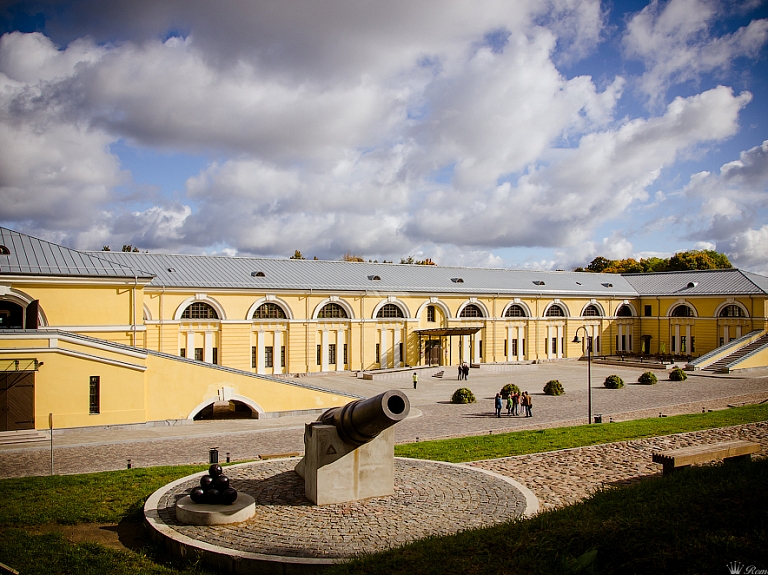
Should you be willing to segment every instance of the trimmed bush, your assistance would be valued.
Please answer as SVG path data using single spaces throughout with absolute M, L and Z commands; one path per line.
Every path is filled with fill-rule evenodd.
M 687 379 L 687 375 L 684 370 L 679 367 L 676 367 L 670 371 L 669 376 L 669 380 L 674 381 L 684 381 Z
M 475 403 L 476 399 L 472 392 L 467 388 L 458 388 L 453 394 L 451 399 L 451 403 L 456 404 L 464 404 Z
M 502 398 L 506 400 L 511 394 L 515 393 L 520 394 L 520 390 L 518 386 L 514 384 L 509 383 L 502 388 L 500 392 Z
M 604 387 L 611 389 L 619 389 L 624 387 L 624 382 L 622 378 L 617 375 L 609 375 L 604 382 Z
M 647 371 L 641 375 L 638 379 L 638 383 L 646 385 L 652 385 L 657 383 L 658 379 L 656 375 L 651 371 Z
M 549 380 L 545 385 L 543 389 L 544 393 L 548 395 L 557 396 L 565 394 L 564 388 L 563 387 L 559 380 Z

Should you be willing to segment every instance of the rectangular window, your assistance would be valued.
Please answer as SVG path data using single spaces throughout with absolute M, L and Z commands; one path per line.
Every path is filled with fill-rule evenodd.
M 427 321 L 430 322 L 435 322 L 435 306 L 428 306 L 427 309 Z
M 256 368 L 257 366 L 257 353 L 258 351 L 257 346 L 252 346 L 251 358 L 252 368 Z
M 686 336 L 680 336 L 680 353 L 686 353 Z
M 480 339 L 478 347 L 479 359 L 482 359 L 483 357 L 483 341 L 481 340 Z
M 399 344 L 399 351 L 400 361 L 403 362 L 405 361 L 404 354 L 404 349 L 403 344 L 401 341 Z
M 629 347 L 630 348 L 628 348 L 630 352 L 632 351 L 633 347 L 632 339 L 632 335 L 630 334 L 628 337 Z
M 90 376 L 89 393 L 89 414 L 100 414 L 100 376 Z
M 601 349 L 601 338 L 602 337 L 598 336 L 595 339 L 595 344 L 593 347 L 592 351 L 598 353 L 600 353 Z
M 328 358 L 329 364 L 334 365 L 336 364 L 336 344 L 329 344 L 328 349 Z
M 723 346 L 724 344 L 724 339 L 725 338 L 721 337 L 719 339 L 719 346 Z
M 525 339 L 522 339 L 521 342 L 521 353 L 524 357 L 525 353 Z
M 551 353 L 556 354 L 557 352 L 557 339 L 556 337 L 552 337 L 551 340 Z
M 318 366 L 322 365 L 322 347 L 321 345 L 317 345 L 316 358 L 316 363 Z
M 503 353 L 505 357 L 506 356 L 508 355 L 508 340 L 505 339 L 504 342 L 504 349 Z
M 652 306 L 650 305 L 645 305 L 644 308 L 644 316 L 648 317 L 652 316 Z
M 615 346 L 615 350 L 618 351 L 620 350 L 619 343 L 619 335 L 616 335 L 615 337 L 616 341 Z
M 671 339 L 671 352 L 674 353 L 676 352 L 676 340 L 677 338 L 673 336 Z
M 218 348 L 214 347 L 212 350 L 212 363 L 218 365 Z
M 265 346 L 265 367 L 270 368 L 274 368 L 274 361 L 273 346 Z
M 695 336 L 691 336 L 690 354 L 691 353 L 695 353 Z
M 349 363 L 348 358 L 348 344 L 344 343 L 346 344 L 343 344 L 343 364 L 346 365 Z
M 181 348 L 180 351 L 180 357 L 185 358 L 186 358 L 186 348 Z
M 375 363 L 380 363 L 380 345 L 378 342 L 375 346 Z
M 285 346 L 281 346 L 281 348 L 280 355 L 281 353 L 280 362 L 280 367 L 285 367 Z
M 195 348 L 194 351 L 195 357 L 193 358 L 197 361 L 203 361 L 204 353 L 204 352 L 203 348 Z

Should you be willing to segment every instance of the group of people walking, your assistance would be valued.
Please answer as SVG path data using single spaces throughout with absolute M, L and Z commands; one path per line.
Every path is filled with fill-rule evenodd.
M 525 417 L 532 417 L 532 399 L 526 390 L 521 393 L 514 391 L 508 395 L 506 402 L 507 414 L 516 416 L 520 414 L 519 412 L 521 407 Z M 500 392 L 495 395 L 495 411 L 497 417 L 501 417 L 501 413 L 503 405 L 503 400 Z
M 470 368 L 466 361 L 458 365 L 458 380 L 467 380 L 468 378 Z

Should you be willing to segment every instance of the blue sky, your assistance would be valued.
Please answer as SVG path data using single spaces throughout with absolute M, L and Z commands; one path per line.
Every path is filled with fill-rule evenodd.
M 0 17 L 0 225 L 83 250 L 130 244 L 151 252 L 208 253 L 286 257 L 298 249 L 311 258 L 340 259 L 345 252 L 379 260 L 429 256 L 439 264 L 569 270 L 601 255 L 611 258 L 665 256 L 686 249 L 717 249 L 740 268 L 768 274 L 768 1 L 669 0 L 660 2 L 568 0 L 362 3 L 356 0 L 225 3 L 135 0 L 5 1 Z

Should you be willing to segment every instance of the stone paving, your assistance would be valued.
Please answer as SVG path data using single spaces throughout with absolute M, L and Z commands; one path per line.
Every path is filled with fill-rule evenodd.
M 323 386 L 368 396 L 393 388 L 402 389 L 408 396 L 415 416 L 403 421 L 395 429 L 396 443 L 411 441 L 587 423 L 587 404 L 586 365 L 582 362 L 567 361 L 548 364 L 514 366 L 515 370 L 504 372 L 474 370 L 467 382 L 421 376 L 418 390 L 413 390 L 406 371 L 400 380 L 364 381 L 347 374 L 311 378 Z M 233 462 L 257 459 L 259 455 L 303 451 L 303 426 L 317 416 L 275 419 L 198 422 L 189 425 L 85 430 L 56 432 L 54 436 L 54 473 L 62 474 L 125 469 L 129 457 L 133 467 L 207 463 L 209 447 L 219 447 L 221 461 L 229 451 Z M 632 384 L 643 370 L 611 366 L 592 366 L 593 413 L 602 413 L 605 421 L 612 416 L 616 421 L 667 414 L 699 412 L 703 409 L 723 408 L 730 404 L 768 399 L 768 370 L 740 376 L 714 376 L 710 374 L 691 374 L 686 382 L 669 382 L 661 371 L 659 384 L 651 386 Z M 42 443 L 0 447 L 0 478 L 50 474 L 50 445 Z M 534 418 L 493 416 L 493 398 L 495 393 L 507 382 L 513 382 L 532 393 Z M 478 398 L 477 404 L 453 405 L 447 402 L 455 388 L 467 385 Z M 559 379 L 567 392 L 559 397 L 546 396 L 540 390 L 549 379 Z M 602 386 L 602 380 L 610 373 L 619 374 L 628 383 L 622 390 L 609 390 Z
M 201 527 L 181 524 L 175 518 L 174 503 L 197 485 L 197 477 L 176 485 L 161 496 L 156 507 L 163 524 L 179 534 L 203 543 L 234 551 L 291 557 L 334 559 L 383 550 L 434 535 L 448 535 L 461 530 L 499 524 L 522 515 L 526 509 L 525 496 L 504 479 L 456 465 L 401 459 L 395 461 L 395 495 L 362 501 L 322 506 L 314 505 L 304 497 L 304 481 L 293 471 L 298 459 L 249 464 L 228 468 L 227 473 L 233 487 L 254 497 L 256 501 L 256 513 L 253 518 L 239 524 Z
M 533 491 L 539 500 L 542 509 L 550 509 L 574 503 L 585 498 L 600 488 L 626 483 L 661 473 L 661 465 L 651 462 L 652 452 L 740 439 L 761 443 L 760 457 L 768 456 L 768 421 L 725 428 L 693 432 L 543 453 L 474 462 L 467 465 L 492 471 L 515 479 Z

